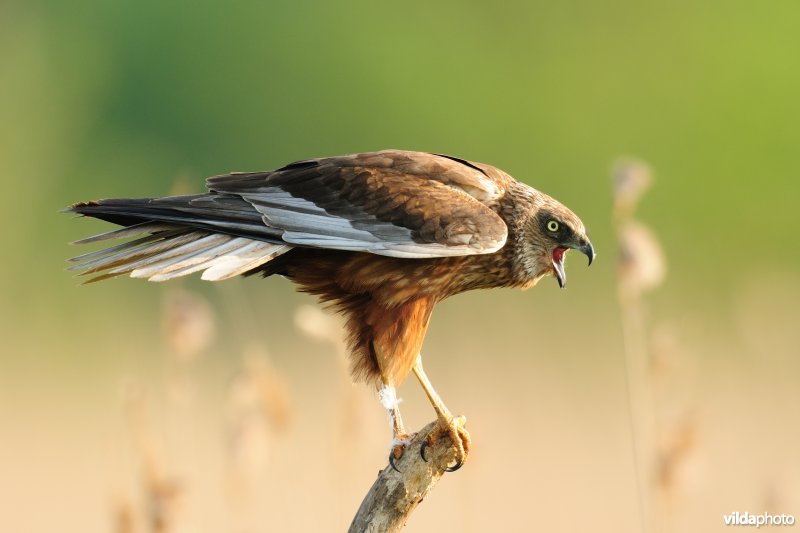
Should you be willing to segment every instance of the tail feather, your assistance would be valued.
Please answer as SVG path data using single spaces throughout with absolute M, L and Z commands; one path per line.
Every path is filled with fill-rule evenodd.
M 117 199 L 107 199 L 90 202 L 76 203 L 65 210 L 129 227 L 133 227 L 140 224 L 158 223 L 192 227 L 198 229 L 275 242 L 280 242 L 282 231 L 265 225 L 259 212 L 249 203 L 238 196 L 210 194 L 159 198 Z M 88 238 L 98 240 L 115 237 L 112 231 L 108 236 L 100 235 Z M 117 230 L 124 234 L 124 230 Z
M 234 253 L 215 253 L 208 257 L 197 258 L 178 269 L 169 271 L 165 270 L 150 277 L 150 281 L 165 281 L 203 270 L 202 279 L 208 281 L 218 281 L 231 278 L 250 271 L 268 262 L 279 255 L 287 251 L 292 247 L 285 245 L 278 245 L 257 241 L 251 241 L 243 243 L 237 243 L 237 248 Z M 240 241 L 249 241 L 246 239 L 236 239 Z
M 246 239 L 237 238 L 217 246 L 204 253 L 202 252 L 187 258 L 179 258 L 171 264 L 158 264 L 143 268 L 138 268 L 131 273 L 131 277 L 148 278 L 152 281 L 165 281 L 203 270 L 206 270 L 228 251 L 235 250 L 239 251 L 243 247 L 241 241 Z M 251 241 L 249 242 L 255 243 L 258 241 Z
M 154 234 L 159 231 L 174 229 L 175 225 L 166 224 L 162 224 L 151 222 L 142 222 L 128 226 L 116 229 L 74 241 L 71 244 L 77 245 L 88 244 L 104 240 L 125 238 L 141 234 L 145 232 L 150 232 Z
M 204 236 L 199 232 L 184 230 L 178 233 L 172 233 L 159 239 L 155 242 L 148 241 L 117 252 L 113 252 L 114 246 L 95 252 L 95 258 L 75 265 L 68 270 L 85 270 L 81 275 L 91 274 L 104 270 L 111 270 L 122 265 L 133 264 L 139 260 L 150 257 Z
M 148 279 L 157 274 L 164 274 L 210 260 L 218 255 L 234 250 L 241 245 L 235 241 L 247 239 L 237 238 L 222 234 L 210 234 L 183 245 L 172 248 L 154 256 L 138 261 L 136 265 L 128 265 L 127 268 L 134 267 L 131 272 L 131 277 Z
M 108 255 L 112 253 L 120 251 L 153 241 L 161 238 L 161 236 L 156 234 L 151 234 L 146 236 L 103 249 L 92 252 L 85 253 L 71 258 L 68 261 L 75 263 L 87 262 L 93 259 Z M 76 266 L 67 268 L 69 270 L 75 270 Z

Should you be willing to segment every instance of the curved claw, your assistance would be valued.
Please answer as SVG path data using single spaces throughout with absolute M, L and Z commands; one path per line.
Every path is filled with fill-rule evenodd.
M 393 451 L 389 453 L 389 463 L 392 469 L 399 473 L 402 473 L 397 467 L 395 463 L 395 459 Z
M 464 464 L 463 460 L 459 459 L 455 465 L 451 467 L 446 468 L 445 472 L 454 472 L 460 469 Z M 425 454 L 425 451 L 428 446 L 428 442 L 424 440 L 420 448 L 420 456 L 425 462 L 429 462 Z
M 420 447 L 420 456 L 425 462 L 429 462 L 429 460 L 426 456 L 426 451 L 428 447 L 432 446 L 434 441 L 439 437 L 433 437 L 430 434 L 422 443 Z M 465 450 L 465 453 L 459 455 L 454 465 L 446 468 L 445 472 L 454 472 L 460 469 L 465 462 L 468 451 Z M 459 439 L 459 441 L 463 443 L 465 438 L 468 446 L 469 440 L 469 436 L 466 430 L 461 429 L 456 431 L 454 439 Z
M 458 459 L 457 463 L 454 466 L 446 468 L 445 472 L 454 472 L 458 470 L 463 466 L 464 462 L 462 459 Z

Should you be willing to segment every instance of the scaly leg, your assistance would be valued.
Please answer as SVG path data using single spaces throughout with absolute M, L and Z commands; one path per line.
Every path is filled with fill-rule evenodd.
M 417 358 L 412 369 L 429 399 L 438 417 L 438 428 L 429 434 L 420 451 L 423 459 L 427 461 L 425 454 L 426 447 L 433 446 L 443 433 L 449 435 L 453 443 L 458 449 L 455 465 L 446 470 L 451 472 L 458 470 L 464 463 L 469 453 L 471 440 L 469 433 L 465 429 L 466 420 L 464 416 L 454 417 L 445 405 L 425 374 L 422 364 L 420 353 Z
M 386 384 L 379 390 L 379 398 L 382 404 L 387 410 L 393 433 L 393 439 L 390 446 L 389 461 L 390 465 L 395 471 L 400 472 L 396 466 L 395 461 L 399 460 L 402 456 L 406 447 L 410 441 L 410 437 L 406 432 L 399 409 L 399 403 L 394 386 Z

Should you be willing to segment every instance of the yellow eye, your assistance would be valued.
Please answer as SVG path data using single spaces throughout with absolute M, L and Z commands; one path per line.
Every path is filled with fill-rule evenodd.
M 558 222 L 554 220 L 551 220 L 547 222 L 547 227 L 548 231 L 552 232 L 556 232 L 558 231 L 560 226 Z

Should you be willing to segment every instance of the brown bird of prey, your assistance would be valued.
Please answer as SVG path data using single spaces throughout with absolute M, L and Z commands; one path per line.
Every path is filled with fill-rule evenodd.
M 201 271 L 203 280 L 218 281 L 241 275 L 282 275 L 345 315 L 353 376 L 375 386 L 390 417 L 394 435 L 389 459 L 393 467 L 410 440 L 400 416 L 395 388 L 413 371 L 435 409 L 440 424 L 424 443 L 420 454 L 440 436 L 448 433 L 459 450 L 453 471 L 462 465 L 470 449 L 464 417 L 453 417 L 423 372 L 420 351 L 433 309 L 443 299 L 468 290 L 498 287 L 532 288 L 542 277 L 553 274 L 562 288 L 565 284 L 564 262 L 567 251 L 574 248 L 587 255 L 590 265 L 595 255 L 581 220 L 566 206 L 492 166 L 443 155 L 396 150 L 298 161 L 273 171 L 225 174 L 208 179 L 206 194 L 157 198 L 109 199 L 75 204 L 66 210 L 111 222 L 125 227 L 76 242 L 87 243 L 116 238 L 137 238 L 71 259 L 84 274 L 99 274 L 90 282 L 124 274 L 153 281 L 163 281 Z

